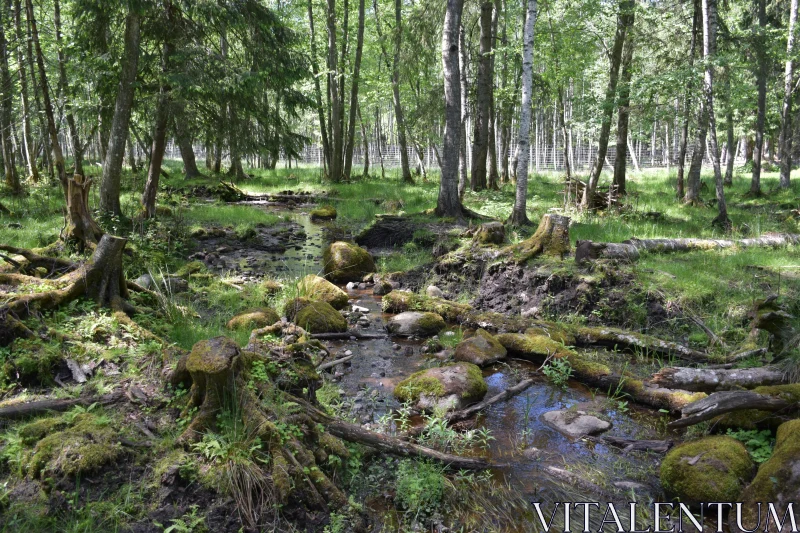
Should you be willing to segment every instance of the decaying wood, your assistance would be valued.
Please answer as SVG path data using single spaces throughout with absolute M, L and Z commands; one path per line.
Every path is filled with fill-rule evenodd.
M 631 239 L 618 243 L 601 243 L 585 240 L 577 241 L 576 246 L 576 254 L 575 259 L 578 263 L 602 259 L 615 259 L 630 262 L 638 260 L 642 251 L 654 253 L 688 252 L 702 250 L 715 250 L 733 248 L 776 247 L 800 244 L 800 234 L 768 234 L 757 238 L 734 240 L 688 238 L 668 239 Z
M 627 453 L 631 451 L 649 451 L 659 453 L 666 453 L 675 443 L 669 440 L 640 440 L 611 436 L 603 436 L 598 438 L 599 441 L 618 447 L 623 449 L 623 453 Z
M 786 376 L 780 369 L 774 366 L 741 369 L 719 369 L 703 368 L 669 367 L 661 369 L 650 379 L 651 383 L 670 388 L 678 388 L 691 391 L 713 392 L 718 391 L 744 388 L 749 389 L 764 385 L 774 385 L 786 382 Z
M 545 214 L 542 218 L 536 232 L 527 239 L 517 244 L 505 248 L 506 252 L 514 255 L 516 263 L 522 264 L 541 254 L 550 255 L 562 258 L 570 252 L 569 226 L 570 218 L 562 215 L 552 214 Z
M 116 402 L 122 399 L 124 395 L 121 390 L 102 396 L 83 398 L 73 398 L 42 400 L 15 404 L 0 408 L 0 420 L 12 420 L 34 416 L 49 412 L 63 412 L 75 406 L 88 406 L 93 404 L 108 405 Z
M 23 268 L 23 272 L 31 271 L 39 268 L 43 268 L 47 269 L 48 274 L 57 273 L 65 273 L 73 270 L 77 268 L 78 264 L 68 260 L 54 257 L 48 257 L 37 254 L 30 250 L 2 244 L 0 244 L 0 251 L 4 251 L 16 255 L 21 256 L 28 262 Z
M 770 348 L 773 353 L 780 357 L 797 345 L 800 340 L 800 336 L 794 326 L 796 318 L 792 315 L 780 304 L 778 295 L 772 294 L 762 301 L 757 303 L 752 313 L 753 320 L 751 326 L 753 330 L 764 330 L 770 334 Z
M 353 330 L 341 333 L 324 333 L 310 334 L 311 338 L 322 340 L 349 340 L 353 338 L 361 340 L 383 339 L 388 338 L 388 335 L 376 333 L 363 333 Z
M 687 405 L 682 410 L 682 418 L 669 423 L 669 427 L 677 428 L 690 426 L 711 419 L 728 412 L 753 409 L 772 412 L 793 407 L 793 403 L 784 399 L 749 391 L 723 391 L 713 393 L 707 397 Z
M 530 379 L 525 379 L 516 385 L 505 390 L 490 398 L 459 411 L 453 411 L 444 416 L 449 423 L 456 422 L 470 418 L 478 413 L 499 402 L 505 401 L 524 391 L 532 385 L 534 381 Z

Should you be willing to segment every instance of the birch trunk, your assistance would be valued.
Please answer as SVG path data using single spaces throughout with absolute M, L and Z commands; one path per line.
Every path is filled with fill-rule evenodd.
M 790 177 L 792 157 L 792 104 L 794 77 L 793 58 L 798 7 L 798 0 L 791 0 L 790 7 L 790 12 L 784 80 L 784 91 L 781 118 L 781 126 L 779 142 L 780 158 L 780 188 L 788 188 L 790 184 Z
M 31 105 L 29 101 L 26 65 L 26 62 L 23 56 L 23 42 L 26 40 L 22 30 L 21 19 L 21 4 L 20 0 L 15 0 L 14 5 L 14 15 L 15 31 L 17 43 L 16 50 L 16 54 L 18 62 L 18 70 L 20 81 L 20 98 L 23 123 L 23 136 L 28 174 L 33 183 L 39 182 L 39 174 L 36 159 L 35 145 L 32 132 L 30 117 L 32 113 Z

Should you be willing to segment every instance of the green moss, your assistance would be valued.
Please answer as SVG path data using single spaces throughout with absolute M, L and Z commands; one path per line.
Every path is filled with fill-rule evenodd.
M 288 461 L 279 453 L 274 453 L 272 463 L 272 480 L 278 502 L 283 504 L 287 503 L 288 499 L 293 487 Z
M 319 438 L 319 443 L 327 453 L 336 455 L 341 458 L 345 459 L 350 457 L 350 453 L 342 440 L 326 432 L 322 432 Z
M 588 361 L 574 352 L 568 351 L 567 353 L 562 355 L 567 361 L 569 361 L 575 375 L 579 377 L 588 378 L 599 378 L 603 376 L 609 375 L 612 373 L 610 368 L 603 364 L 591 361 Z
M 187 278 L 194 274 L 203 273 L 207 271 L 205 264 L 201 261 L 198 260 L 187 263 L 177 270 L 175 275 L 182 278 Z
M 402 402 L 413 402 L 419 399 L 422 394 L 437 397 L 441 397 L 445 392 L 444 386 L 438 379 L 426 376 L 426 369 L 415 373 L 399 383 L 395 388 L 394 393 L 395 397 Z
M 746 429 L 766 428 L 775 429 L 783 422 L 783 419 L 774 413 L 752 409 L 746 410 L 736 411 L 722 415 L 713 420 L 723 427 L 732 427 Z M 791 402 L 800 402 L 800 384 L 788 384 L 784 385 L 762 386 L 754 388 L 752 392 L 778 397 Z
M 285 303 L 283 311 L 285 315 L 289 321 L 293 321 L 299 312 L 305 307 L 310 304 L 312 300 L 308 298 L 304 297 L 297 297 L 289 300 Z
M 327 279 L 336 282 L 361 281 L 364 275 L 377 271 L 372 257 L 367 251 L 352 243 L 339 241 L 331 244 L 323 251 L 323 268 Z
M 121 455 L 122 451 L 114 430 L 101 419 L 90 413 L 85 413 L 76 417 L 74 423 L 70 428 L 50 434 L 39 441 L 24 466 L 32 477 L 73 476 L 92 472 L 115 460 Z
M 61 347 L 55 343 L 48 343 L 38 339 L 20 339 L 15 342 L 9 355 L 3 365 L 3 374 L 6 379 L 13 382 L 18 382 L 24 385 L 49 385 L 53 383 L 53 378 L 57 365 L 62 361 Z
M 320 301 L 313 301 L 304 306 L 296 315 L 294 322 L 299 326 L 311 333 L 322 333 L 343 332 L 347 331 L 347 323 L 343 316 L 330 305 L 326 302 Z
M 778 397 L 790 402 L 800 402 L 800 383 L 796 383 L 792 384 L 767 386 L 761 386 L 753 389 L 754 392 L 767 395 Z
M 328 205 L 326 206 L 321 206 L 315 209 L 310 212 L 310 217 L 312 221 L 320 221 L 333 220 L 337 218 L 337 210 L 332 206 Z
M 338 310 L 345 308 L 349 302 L 349 297 L 344 291 L 335 285 L 321 277 L 312 274 L 306 276 L 298 282 L 297 286 L 300 293 L 311 299 L 325 301 Z
M 252 329 L 265 327 L 274 324 L 281 319 L 278 315 L 272 308 L 258 308 L 246 311 L 235 316 L 226 324 L 226 327 L 231 330 Z
M 453 302 L 440 298 L 430 297 L 408 292 L 395 290 L 384 296 L 382 302 L 383 310 L 387 312 L 398 313 L 409 311 L 418 311 L 435 313 L 439 315 L 449 322 L 456 322 L 473 311 L 473 309 L 470 305 Z
M 68 426 L 61 416 L 54 418 L 42 418 L 29 423 L 20 428 L 19 433 L 22 440 L 23 444 L 30 446 L 36 443 L 43 438 L 52 433 L 60 430 Z
M 460 342 L 455 349 L 455 360 L 469 362 L 481 366 L 493 363 L 506 357 L 507 351 L 499 341 L 493 336 L 483 329 L 478 329 L 473 337 L 468 338 Z
M 742 493 L 738 501 L 743 502 L 743 525 L 754 524 L 757 519 L 753 514 L 757 509 L 757 502 L 765 504 L 772 502 L 776 504 L 776 508 L 785 509 L 786 504 L 793 500 L 796 504 L 800 479 L 800 419 L 795 419 L 781 425 L 776 434 L 775 446 L 771 458 L 761 465 L 755 477 Z
M 725 436 L 713 436 L 685 443 L 672 449 L 663 460 L 660 472 L 662 484 L 667 491 L 684 502 L 693 505 L 703 502 L 737 501 L 743 485 L 750 479 L 754 465 L 744 445 L 735 439 Z
M 575 353 L 570 350 L 560 343 L 547 336 L 541 335 L 529 335 L 513 333 L 498 334 L 496 338 L 506 349 L 511 354 L 518 357 L 535 359 L 537 360 L 554 354 L 558 357 L 563 357 Z
M 462 395 L 463 398 L 479 398 L 484 396 L 488 390 L 488 386 L 483 378 L 480 368 L 474 364 L 461 362 L 463 363 L 455 363 L 466 367 L 467 373 L 467 388 Z

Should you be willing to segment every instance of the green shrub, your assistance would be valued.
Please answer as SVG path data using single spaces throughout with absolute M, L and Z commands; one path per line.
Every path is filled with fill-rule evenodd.
M 399 465 L 395 487 L 396 493 L 395 499 L 403 509 L 416 516 L 420 515 L 429 516 L 437 512 L 444 498 L 447 480 L 443 473 L 442 467 L 428 462 L 405 460 Z

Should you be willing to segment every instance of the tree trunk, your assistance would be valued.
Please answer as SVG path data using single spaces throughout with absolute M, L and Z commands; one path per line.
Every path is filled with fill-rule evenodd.
M 179 146 L 184 167 L 184 173 L 187 180 L 202 176 L 197 166 L 192 140 L 187 127 L 187 120 L 185 110 L 185 104 L 182 102 L 175 102 L 172 107 L 173 115 L 173 120 L 175 136 Z
M 703 16 L 703 55 L 705 62 L 704 85 L 704 95 L 706 106 L 710 139 L 711 159 L 714 171 L 716 195 L 718 207 L 718 215 L 711 224 L 718 226 L 726 231 L 730 230 L 731 224 L 727 214 L 727 209 L 724 191 L 724 187 L 719 158 L 719 152 L 713 94 L 713 83 L 714 67 L 711 59 L 716 55 L 716 39 L 717 17 L 716 0 L 702 0 Z
M 533 78 L 533 59 L 534 33 L 538 7 L 537 0 L 528 0 L 523 35 L 522 91 L 520 118 L 520 125 L 517 149 L 519 156 L 517 163 L 515 201 L 509 222 L 514 225 L 526 225 L 530 224 L 527 213 L 528 172 L 530 151 L 530 136 Z
M 0 140 L 2 144 L 2 152 L 5 174 L 5 184 L 15 194 L 21 193 L 21 189 L 19 177 L 15 163 L 15 155 L 12 143 L 12 107 L 14 87 L 9 71 L 8 60 L 8 45 L 5 34 L 5 10 L 7 2 L 3 2 L 0 8 L 0 79 L 2 86 L 0 93 L 0 126 L 2 130 L 0 134 Z
M 362 178 L 365 179 L 369 178 L 370 163 L 369 150 L 369 141 L 363 117 L 361 113 L 360 104 L 358 104 L 358 117 L 360 124 L 363 147 L 363 167 Z
M 60 4 L 59 0 L 54 0 L 54 23 L 56 39 L 59 75 L 59 86 L 64 102 L 64 111 L 71 141 L 73 154 L 74 174 L 79 175 L 84 175 L 83 164 L 83 145 L 80 140 L 80 136 L 75 121 L 72 110 L 71 102 L 72 94 L 67 78 L 66 69 L 66 59 L 63 48 L 60 14 Z
M 313 11 L 313 0 L 308 0 L 308 13 L 310 33 L 311 57 L 311 64 L 314 81 L 315 99 L 320 129 L 324 159 L 324 169 L 330 169 L 330 148 L 328 136 L 328 129 L 326 123 L 321 90 L 319 79 L 320 74 L 317 59 L 317 51 Z
M 752 196 L 761 196 L 760 181 L 764 147 L 764 134 L 766 110 L 767 77 L 770 66 L 767 57 L 766 20 L 766 0 L 757 0 L 757 11 L 758 27 L 754 44 L 756 63 L 757 111 L 755 130 L 755 143 L 753 161 L 751 185 L 749 193 Z
M 21 110 L 23 117 L 23 136 L 28 174 L 33 183 L 39 182 L 39 174 L 36 162 L 35 143 L 33 137 L 30 118 L 32 114 L 32 109 L 29 99 L 26 66 L 26 62 L 23 52 L 23 42 L 26 40 L 22 30 L 22 25 L 21 4 L 20 0 L 14 0 L 14 15 L 15 31 L 17 43 L 16 50 L 16 54 L 18 62 L 18 71 L 21 85 L 20 94 Z M 34 71 L 30 73 L 34 76 Z
M 741 369 L 723 369 L 672 367 L 661 368 L 651 379 L 651 383 L 668 388 L 674 388 L 691 391 L 714 392 L 724 390 L 750 389 L 761 386 L 782 384 L 786 382 L 786 376 L 780 368 L 773 366 Z
M 156 213 L 156 200 L 166 145 L 171 103 L 170 88 L 162 82 L 157 99 L 151 152 L 147 178 L 142 198 L 143 216 L 148 219 L 153 218 Z M 168 37 L 163 44 L 162 55 L 162 75 L 165 80 L 169 73 L 170 59 L 172 52 L 172 45 Z M 173 18 L 171 2 L 167 0 L 164 7 L 168 22 Z M 173 25 L 171 32 L 176 30 Z
M 495 4 L 495 8 L 492 21 L 492 34 L 491 47 L 492 53 L 490 59 L 490 87 L 489 110 L 488 151 L 488 179 L 487 187 L 492 190 L 499 190 L 499 175 L 497 163 L 497 134 L 496 127 L 498 122 L 497 117 L 497 108 L 495 98 L 494 84 L 495 74 L 495 51 L 497 47 L 497 36 L 499 20 L 499 14 L 502 7 L 501 0 L 494 0 Z
M 445 128 L 442 155 L 441 178 L 436 210 L 437 216 L 454 218 L 458 220 L 463 219 L 459 190 L 459 148 L 462 129 L 462 103 L 459 46 L 463 0 L 447 0 L 442 40 L 442 56 L 444 80 L 445 106 Z
M 480 53 L 476 83 L 476 115 L 473 122 L 473 134 L 471 176 L 471 191 L 477 191 L 485 189 L 487 185 L 487 164 L 489 127 L 490 117 L 492 78 L 491 66 L 492 36 L 492 18 L 493 5 L 491 0 L 482 2 L 480 16 Z
M 340 100 L 339 81 L 339 75 L 337 71 L 337 60 L 336 11 L 336 0 L 327 0 L 328 57 L 327 55 L 328 70 L 329 96 L 331 104 L 330 126 L 331 130 L 331 144 L 332 151 L 330 156 L 329 177 L 332 182 L 339 182 L 342 178 L 342 168 L 344 144 L 343 139 L 343 126 L 342 122 L 343 106 Z
M 140 14 L 134 10 L 130 10 L 125 19 L 124 51 L 121 66 L 119 87 L 117 94 L 106 157 L 103 164 L 102 178 L 100 186 L 100 210 L 121 216 L 120 193 L 121 172 L 127 137 L 129 133 L 129 125 L 135 89 L 134 84 L 137 72 L 139 53 L 140 31 Z
M 465 41 L 465 29 L 462 22 L 459 32 L 459 68 L 460 96 L 461 114 L 459 151 L 460 157 L 459 161 L 458 192 L 459 198 L 462 199 L 467 185 L 468 165 L 467 148 L 468 144 L 467 127 L 467 122 L 469 113 L 468 90 L 469 92 L 467 73 L 468 64 L 467 49 Z
M 622 60 L 622 74 L 619 101 L 616 146 L 616 156 L 614 166 L 613 184 L 618 195 L 626 195 L 626 178 L 627 156 L 628 130 L 630 111 L 630 98 L 631 66 L 635 45 L 633 35 L 629 35 L 625 42 Z
M 676 194 L 679 201 L 683 201 L 686 195 L 684 175 L 685 169 L 685 162 L 687 150 L 689 134 L 689 125 L 691 112 L 692 92 L 692 82 L 693 76 L 688 76 L 683 104 L 683 120 L 681 131 L 680 145 L 677 166 L 677 179 Z M 693 68 L 697 42 L 697 37 L 699 30 L 699 15 L 698 0 L 693 0 L 693 15 L 690 50 L 689 57 L 689 68 Z M 694 199 L 699 199 L 699 187 L 693 191 L 691 177 L 689 180 L 689 189 Z
M 351 84 L 350 104 L 349 113 L 348 132 L 344 160 L 344 177 L 349 180 L 351 175 L 353 154 L 355 142 L 355 131 L 356 113 L 358 109 L 358 99 L 360 68 L 363 48 L 363 40 L 365 21 L 365 0 L 359 0 L 358 15 L 357 44 Z
M 783 102 L 781 116 L 781 125 L 779 142 L 780 160 L 780 188 L 786 188 L 790 187 L 790 175 L 792 164 L 792 104 L 794 81 L 793 57 L 795 40 L 795 35 L 798 7 L 798 0 L 791 0 L 787 44 L 787 49 L 785 66 Z
M 726 81 L 728 97 L 726 123 L 727 128 L 726 135 L 727 152 L 726 169 L 723 183 L 726 185 L 733 185 L 733 173 L 736 154 L 736 150 L 734 132 L 733 109 L 733 103 L 731 102 L 730 79 L 731 74 L 729 70 L 727 74 L 727 79 Z
M 517 263 L 522 264 L 534 257 L 543 254 L 562 258 L 570 252 L 569 226 L 571 218 L 561 215 L 545 214 L 542 218 L 536 232 L 527 239 L 516 245 L 511 246 L 508 250 L 514 254 Z
M 402 0 L 395 0 L 395 18 L 394 37 L 393 41 L 394 45 L 394 50 L 392 66 L 392 81 L 393 99 L 395 111 L 395 119 L 397 126 L 398 143 L 400 150 L 401 167 L 403 180 L 404 183 L 413 183 L 408 158 L 405 121 L 400 96 L 400 70 L 399 66 L 402 40 Z
M 624 42 L 628 31 L 633 24 L 635 5 L 631 0 L 620 0 L 615 38 L 610 55 L 610 75 L 604 98 L 597 156 L 591 171 L 587 186 L 584 191 L 582 206 L 589 210 L 594 208 L 593 199 L 606 158 L 609 140 L 618 80 Z

